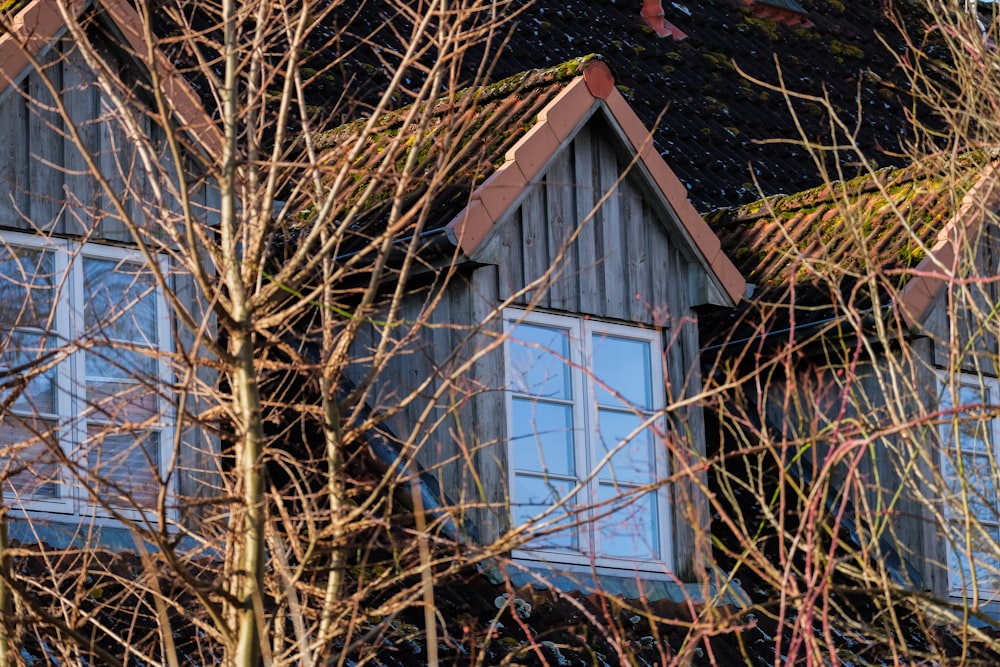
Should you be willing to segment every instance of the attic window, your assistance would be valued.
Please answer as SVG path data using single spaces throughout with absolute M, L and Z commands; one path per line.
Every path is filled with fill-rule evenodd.
M 756 17 L 769 19 L 779 23 L 793 27 L 812 27 L 813 23 L 808 18 L 806 10 L 794 0 L 743 0 L 744 4 L 750 7 Z
M 643 6 L 641 11 L 641 15 L 645 23 L 656 32 L 659 37 L 670 37 L 677 41 L 685 40 L 688 36 L 680 30 L 666 19 L 661 0 L 643 0 Z
M 663 426 L 660 414 L 665 404 L 660 333 L 654 330 L 562 315 L 507 309 L 505 315 L 507 375 L 509 384 L 506 394 L 509 437 L 509 480 L 512 525 L 531 527 L 533 535 L 517 557 L 533 561 L 571 565 L 662 571 L 669 568 L 670 538 L 669 493 L 659 481 L 669 476 L 666 455 L 657 435 Z

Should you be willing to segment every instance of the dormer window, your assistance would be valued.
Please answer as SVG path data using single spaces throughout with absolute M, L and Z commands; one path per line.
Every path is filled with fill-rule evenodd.
M 994 377 L 960 373 L 951 378 L 944 374 L 940 375 L 941 393 L 940 407 L 943 417 L 940 432 L 944 445 L 941 452 L 942 476 L 946 486 L 945 518 L 947 522 L 949 587 L 951 595 L 975 600 L 981 603 L 1000 599 L 1000 562 L 995 555 L 1000 538 L 1000 497 L 995 483 L 998 447 L 1000 443 L 1000 422 L 990 410 L 1000 402 L 1000 382 Z
M 660 333 L 656 330 L 566 315 L 509 309 L 505 313 L 507 376 L 508 454 L 511 519 L 514 526 L 528 525 L 536 533 L 516 555 L 525 560 L 572 565 L 661 571 L 670 569 L 670 504 L 666 486 L 659 481 L 667 477 L 666 453 L 657 434 L 663 431 L 664 392 Z

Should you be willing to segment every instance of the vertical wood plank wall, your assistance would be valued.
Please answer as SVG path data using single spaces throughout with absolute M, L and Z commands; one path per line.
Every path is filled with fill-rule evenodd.
M 427 316 L 431 325 L 449 327 L 450 337 L 431 327 L 391 362 L 377 384 L 373 402 L 387 401 L 435 373 L 442 377 L 458 362 L 495 341 L 501 327 L 496 311 L 506 298 L 518 305 L 660 327 L 664 337 L 668 400 L 687 398 L 700 391 L 697 321 L 690 300 L 704 282 L 700 267 L 690 262 L 673 238 L 680 238 L 668 213 L 649 192 L 637 172 L 623 176 L 628 157 L 620 155 L 603 121 L 591 122 L 569 143 L 506 221 L 501 221 L 474 259 L 486 264 L 454 279 L 439 307 Z M 439 470 L 443 488 L 453 490 L 453 500 L 484 502 L 490 507 L 477 512 L 483 539 L 496 538 L 506 527 L 506 446 L 502 351 L 498 348 L 478 361 L 468 384 L 434 400 L 435 415 L 457 406 L 453 415 L 446 415 L 433 436 L 416 454 L 422 464 Z M 695 525 L 707 527 L 707 508 L 700 493 L 701 480 L 693 478 L 672 486 L 672 500 L 691 504 L 672 518 L 675 573 L 684 580 L 694 580 Z M 672 461 L 672 472 L 704 456 L 704 427 L 700 408 L 687 409 L 672 423 L 684 426 L 675 433 L 682 459 Z M 391 420 L 390 427 L 400 435 L 410 433 L 431 397 L 427 395 Z M 427 292 L 412 295 L 401 316 L 406 321 L 416 321 L 427 299 Z M 361 341 L 356 356 L 365 356 Z M 487 319 L 482 333 L 476 328 Z
M 70 127 L 57 111 L 46 84 L 46 78 L 59 90 L 70 120 L 116 196 L 124 202 L 127 214 L 135 221 L 142 222 L 152 201 L 147 172 L 138 162 L 138 154 L 109 100 L 101 91 L 78 50 L 64 39 L 47 51 L 42 59 L 44 74 L 33 70 L 0 97 L 0 162 L 5 166 L 0 178 L 0 226 L 5 228 L 80 236 L 126 242 L 130 240 L 128 231 L 111 199 L 100 186 L 70 134 Z M 140 130 L 154 145 L 163 143 L 163 130 L 145 115 L 140 113 L 132 115 Z M 112 52 L 103 55 L 127 80 L 129 64 Z M 192 194 L 196 203 L 204 205 L 204 187 Z
M 1000 341 L 995 310 L 1000 302 L 1000 289 L 995 278 L 1000 274 L 1000 228 L 997 211 L 985 212 L 986 224 L 970 231 L 968 237 L 961 237 L 958 265 L 960 279 L 944 286 L 936 297 L 922 324 L 922 332 L 927 335 L 913 347 L 921 352 L 920 358 L 926 361 L 923 373 L 925 389 L 922 396 L 929 410 L 936 410 L 942 389 L 939 380 L 950 381 L 949 374 L 966 373 L 973 377 L 1000 377 Z M 926 508 L 921 516 L 926 526 L 921 555 L 916 561 L 922 568 L 934 594 L 946 598 L 949 593 L 947 565 L 948 545 L 935 525 L 935 516 Z M 940 472 L 942 443 L 936 431 L 929 440 L 925 466 L 933 472 Z M 936 494 L 937 490 L 924 487 L 924 494 Z
M 783 429 L 784 438 L 810 444 L 812 450 L 798 459 L 817 472 L 834 445 L 864 446 L 864 451 L 849 448 L 840 465 L 828 474 L 826 493 L 835 498 L 846 492 L 854 505 L 861 535 L 871 535 L 876 528 L 921 575 L 923 588 L 942 598 L 948 597 L 947 543 L 938 524 L 942 516 L 942 443 L 938 426 L 942 379 L 952 372 L 995 377 L 999 353 L 995 327 L 988 316 L 997 302 L 998 245 L 995 225 L 968 240 L 963 271 L 965 278 L 980 276 L 982 280 L 961 280 L 942 288 L 920 327 L 921 335 L 907 341 L 904 349 L 883 350 L 877 343 L 871 348 L 876 354 L 856 367 L 848 359 L 837 356 L 853 350 L 832 339 L 817 361 L 828 365 L 824 382 L 816 383 L 817 370 L 805 364 L 795 370 L 798 374 L 790 388 L 784 378 L 769 383 L 768 418 Z M 845 404 L 838 394 L 846 387 L 850 394 Z M 839 416 L 843 430 L 827 421 Z M 798 399 L 783 403 L 786 394 Z M 823 429 L 823 437 L 815 437 L 817 429 Z

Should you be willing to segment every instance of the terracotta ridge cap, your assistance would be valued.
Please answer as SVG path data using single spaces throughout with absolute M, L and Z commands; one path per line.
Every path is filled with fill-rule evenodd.
M 540 111 L 536 122 L 505 154 L 503 163 L 472 191 L 469 198 L 469 204 L 444 226 L 449 239 L 468 256 L 472 256 L 494 225 L 498 223 L 523 192 L 600 100 L 592 91 L 591 86 L 599 88 L 605 83 L 605 74 L 610 78 L 610 71 L 603 62 L 595 61 L 586 65 L 583 72 L 569 83 Z
M 949 267 L 956 259 L 956 242 L 972 227 L 983 223 L 985 212 L 1000 203 L 1000 159 L 994 158 L 982 170 L 974 183 L 962 198 L 957 211 L 949 217 L 938 234 L 936 242 L 928 255 L 912 269 L 913 276 L 903 288 L 897 299 L 897 305 L 904 321 L 910 327 L 915 327 L 923 320 L 935 297 L 945 283 L 946 278 L 941 272 L 940 266 Z
M 662 4 L 662 0 L 643 0 L 643 4 L 640 15 L 646 25 L 656 33 L 660 38 L 672 37 L 675 41 L 685 40 L 688 36 L 667 20 Z
M 150 64 L 139 16 L 125 0 L 69 0 L 68 9 L 72 16 L 79 17 L 89 6 L 106 12 L 125 38 L 128 54 L 150 69 L 156 67 L 160 74 L 165 96 L 172 106 L 172 110 L 185 125 L 184 130 L 191 133 L 209 153 L 216 151 L 222 147 L 221 135 L 188 83 L 158 48 L 153 49 L 155 62 Z M 50 0 L 32 0 L 16 14 L 11 31 L 0 34 L 0 91 L 12 84 L 30 64 L 27 52 L 36 57 L 39 51 L 54 40 L 66 26 L 62 15 Z
M 733 304 L 739 303 L 745 293 L 746 280 L 722 249 L 720 239 L 706 221 L 695 209 L 688 198 L 688 191 L 655 147 L 652 133 L 641 121 L 634 110 L 617 89 L 613 89 L 605 103 L 609 114 L 636 152 L 637 159 L 672 209 L 680 225 L 688 235 L 691 249 L 702 256 L 706 270 L 717 279 L 718 285 Z
M 65 24 L 59 11 L 50 0 L 32 0 L 19 9 L 14 16 L 9 30 L 0 35 L 0 90 L 4 90 L 18 79 L 21 74 L 31 63 L 27 55 L 37 56 L 41 49 L 53 41 Z M 69 0 L 67 9 L 73 16 L 78 16 L 92 3 L 88 0 Z
M 132 51 L 132 55 L 151 71 L 157 71 L 164 96 L 177 119 L 183 123 L 179 129 L 195 137 L 210 157 L 221 155 L 224 139 L 222 133 L 206 111 L 202 102 L 189 83 L 154 42 L 152 46 L 152 62 L 149 61 L 149 46 L 145 40 L 141 17 L 126 0 L 95 0 L 108 14 L 122 33 Z

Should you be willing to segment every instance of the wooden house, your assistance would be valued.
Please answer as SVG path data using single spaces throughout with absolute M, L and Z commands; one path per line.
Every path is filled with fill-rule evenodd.
M 58 545 L 68 542 L 84 518 L 95 529 L 109 528 L 105 542 L 115 544 L 118 519 L 162 515 L 178 521 L 182 499 L 202 497 L 209 491 L 205 472 L 214 468 L 218 448 L 198 429 L 177 429 L 173 355 L 183 355 L 192 339 L 175 320 L 163 289 L 166 284 L 191 316 L 205 315 L 191 281 L 168 257 L 170 240 L 160 221 L 181 211 L 179 187 L 187 190 L 195 219 L 210 221 L 217 195 L 197 169 L 198 156 L 219 153 L 220 135 L 186 82 L 158 52 L 146 60 L 141 20 L 129 4 L 118 0 L 72 3 L 62 8 L 56 3 L 34 0 L 13 6 L 0 38 L 0 318 L 3 413 L 0 417 L 0 444 L 3 448 L 3 501 L 16 518 L 31 517 L 30 526 L 18 522 L 13 532 Z M 149 84 L 154 70 L 183 146 L 185 179 L 180 181 Z M 101 86 L 101 81 L 131 81 L 132 97 L 119 101 L 106 92 L 122 86 Z M 143 251 L 154 257 L 162 278 L 157 280 Z M 86 33 L 91 48 L 79 48 L 78 32 Z M 104 480 L 98 487 L 87 481 L 90 472 Z
M 519 562 L 566 569 L 695 582 L 707 544 L 700 462 L 704 449 L 700 409 L 690 399 L 700 391 L 696 306 L 733 306 L 743 294 L 744 282 L 686 196 L 686 191 L 653 147 L 651 135 L 628 105 L 604 62 L 590 56 L 457 96 L 467 131 L 449 168 L 451 181 L 434 204 L 421 259 L 427 265 L 399 316 L 416 320 L 428 289 L 441 288 L 440 303 L 375 381 L 373 407 L 390 393 L 424 392 L 441 416 L 416 458 L 471 516 L 482 541 L 508 545 Z M 75 526 L 81 516 L 110 529 L 120 518 L 136 518 L 161 503 L 170 519 L 179 519 L 178 502 L 206 493 L 205 473 L 216 450 L 194 432 L 174 437 L 170 391 L 165 388 L 175 336 L 161 288 L 133 259 L 137 243 L 157 238 L 149 201 L 170 208 L 153 193 L 170 188 L 171 171 L 164 169 L 164 183 L 149 183 L 128 166 L 133 160 L 168 160 L 165 155 L 141 155 L 130 131 L 155 139 L 163 130 L 144 104 L 142 85 L 126 111 L 94 84 L 102 75 L 143 81 L 153 66 L 192 147 L 213 154 L 219 141 L 184 81 L 165 62 L 146 63 L 115 48 L 115 40 L 138 45 L 137 18 L 124 3 L 81 4 L 71 27 L 54 8 L 39 0 L 18 10 L 23 31 L 4 34 L 3 153 L 4 302 L 13 304 L 4 321 L 7 372 L 31 368 L 22 385 L 12 382 L 2 431 L 8 453 L 5 492 L 33 520 Z M 405 405 L 388 424 L 398 434 L 426 421 L 427 402 Z M 421 154 L 429 165 L 455 110 L 445 103 L 433 110 L 441 124 Z M 210 218 L 214 194 L 190 164 L 196 205 Z M 359 374 L 379 328 L 374 326 L 354 344 Z M 70 32 L 88 30 L 100 53 L 80 52 Z M 352 134 L 351 125 L 332 132 L 320 142 L 330 150 Z M 164 495 L 162 474 L 175 454 L 181 459 Z M 181 295 L 187 277 L 163 269 Z M 144 383 L 117 376 L 146 366 Z M 98 471 L 106 486 L 87 486 L 88 471 Z M 110 175 L 112 184 L 98 183 L 94 171 Z

